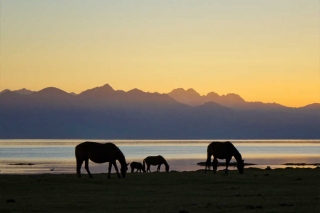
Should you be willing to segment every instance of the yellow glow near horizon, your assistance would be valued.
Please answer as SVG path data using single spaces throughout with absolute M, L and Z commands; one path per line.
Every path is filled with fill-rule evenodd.
M 193 88 L 203 96 L 212 91 L 220 94 L 237 93 L 247 101 L 275 102 L 288 106 L 301 106 L 320 101 L 319 42 L 319 1 L 259 1 L 255 2 L 241 1 L 224 2 L 190 1 L 179 2 L 119 1 L 115 2 L 95 1 L 17 1 L 1 0 L 1 51 L 0 90 L 7 89 L 14 90 L 24 88 L 36 91 L 52 85 L 68 92 L 79 92 L 108 83 L 115 89 L 128 91 L 136 87 L 144 91 L 166 93 L 176 88 Z

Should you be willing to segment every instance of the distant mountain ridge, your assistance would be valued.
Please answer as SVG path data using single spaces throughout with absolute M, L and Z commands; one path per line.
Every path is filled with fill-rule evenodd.
M 182 88 L 177 88 L 168 93 L 170 97 L 179 102 L 191 106 L 196 107 L 208 102 L 214 102 L 220 104 L 220 105 L 229 107 L 233 109 L 247 109 L 270 110 L 277 110 L 287 108 L 287 107 L 277 103 L 264 103 L 259 101 L 251 102 L 246 102 L 240 95 L 233 93 L 226 94 L 221 96 L 214 92 L 210 92 L 206 95 L 201 95 L 196 91 L 194 89 L 190 88 L 186 90 Z M 115 90 L 108 84 L 104 84 L 106 85 L 96 87 L 94 88 L 88 89 L 78 94 L 72 92 L 68 93 L 60 89 L 53 87 L 48 87 L 36 92 L 37 91 L 32 91 L 25 88 L 18 90 L 11 91 L 23 95 L 28 95 L 45 91 L 50 89 L 56 89 L 62 92 L 76 96 L 86 97 L 91 98 L 101 98 L 111 96 L 116 93 L 120 93 L 125 94 L 126 92 L 122 90 Z M 311 105 L 314 107 L 309 107 L 310 110 L 317 109 L 319 103 L 312 103 L 304 107 Z M 144 92 L 138 89 L 133 89 L 127 92 L 130 93 L 135 93 Z M 2 91 L 1 90 L 0 94 L 10 91 L 11 90 L 6 89 Z M 155 92 L 156 95 L 160 93 Z
M 179 88 L 171 91 L 168 95 L 178 101 L 185 104 L 192 106 L 199 106 L 205 103 L 210 102 L 214 102 L 227 107 L 238 110 L 248 110 L 252 109 L 259 110 L 280 110 L 286 108 L 285 106 L 275 103 L 250 102 L 247 102 L 240 96 L 238 94 L 230 93 L 226 95 L 221 95 L 221 96 L 214 92 L 211 92 L 206 95 L 202 96 L 193 89 L 184 90 L 183 88 Z
M 104 139 L 225 139 L 320 139 L 320 128 L 320 104 L 316 103 L 298 108 L 287 107 L 276 104 L 266 104 L 259 102 L 246 102 L 240 96 L 233 94 L 222 96 L 212 92 L 205 96 L 201 96 L 193 89 L 186 90 L 178 89 L 174 90 L 169 94 L 151 93 L 142 91 L 138 89 L 133 89 L 127 92 L 120 90 L 115 90 L 108 84 L 90 89 L 77 94 L 68 93 L 60 89 L 52 87 L 45 88 L 39 91 L 28 93 L 6 90 L 0 93 L 0 138 L 81 138 Z
M 18 94 L 28 95 L 33 93 L 35 91 L 33 91 L 27 89 L 23 88 L 19 90 L 15 90 L 12 92 L 20 93 Z M 2 91 L 1 90 L 0 94 L 6 92 L 10 91 L 12 90 L 6 89 Z

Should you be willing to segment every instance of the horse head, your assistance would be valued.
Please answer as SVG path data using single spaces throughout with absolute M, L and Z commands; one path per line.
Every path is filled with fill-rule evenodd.
M 168 171 L 169 173 L 169 165 L 167 165 L 165 169 L 167 173 Z
M 128 167 L 129 163 L 127 164 L 125 164 L 121 166 L 121 173 L 123 178 L 125 178 L 127 170 L 128 170 Z
M 241 159 L 238 163 L 237 161 L 237 168 L 240 174 L 243 174 L 244 172 L 244 160 L 241 161 Z

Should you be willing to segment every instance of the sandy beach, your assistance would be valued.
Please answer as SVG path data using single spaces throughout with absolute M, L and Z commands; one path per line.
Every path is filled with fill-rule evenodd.
M 218 171 L 215 175 L 211 172 L 205 173 L 203 171 L 183 172 L 128 173 L 126 178 L 118 179 L 115 174 L 111 174 L 111 179 L 107 179 L 107 174 L 94 174 L 94 178 L 90 179 L 86 173 L 82 178 L 77 178 L 75 174 L 51 174 L 29 175 L 0 175 L 0 185 L 1 189 L 0 200 L 0 212 L 112 212 L 174 212 L 178 213 L 195 212 L 263 212 L 267 213 L 298 212 L 319 212 L 319 188 L 320 172 L 319 168 L 311 169 L 299 169 L 287 168 L 285 169 L 246 169 L 244 174 L 239 174 L 238 171 L 232 170 L 226 176 L 223 171 Z

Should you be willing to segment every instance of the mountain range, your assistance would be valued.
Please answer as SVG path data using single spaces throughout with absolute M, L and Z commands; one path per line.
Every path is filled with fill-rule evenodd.
M 138 89 L 133 89 L 127 92 L 120 90 L 115 90 L 107 83 L 106 85 L 86 90 L 78 94 L 66 92 L 60 89 L 52 87 L 45 88 L 39 91 L 32 91 L 25 89 L 13 91 L 5 90 L 0 93 L 0 138 L 20 138 L 24 139 L 33 138 L 54 138 L 127 139 L 320 139 L 320 103 L 314 103 L 300 108 L 288 107 L 275 103 L 247 102 L 237 94 L 218 95 L 217 93 L 212 92 L 203 97 L 193 89 L 175 89 L 167 94 L 145 92 Z

